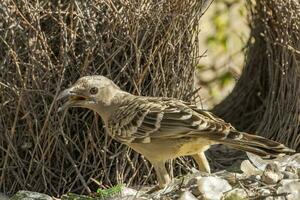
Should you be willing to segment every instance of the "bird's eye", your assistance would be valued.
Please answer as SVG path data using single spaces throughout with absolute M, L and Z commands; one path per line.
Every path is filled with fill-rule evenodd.
M 93 95 L 97 94 L 98 90 L 98 88 L 97 87 L 93 87 L 90 89 L 90 93 Z

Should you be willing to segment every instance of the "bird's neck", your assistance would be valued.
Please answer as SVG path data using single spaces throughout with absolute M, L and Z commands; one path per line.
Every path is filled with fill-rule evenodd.
M 106 104 L 100 104 L 92 110 L 96 111 L 100 116 L 101 116 L 105 123 L 108 121 L 109 117 L 113 114 L 115 110 L 117 110 L 120 105 L 120 102 L 124 101 L 124 99 L 127 99 L 134 95 L 131 95 L 131 94 L 121 90 L 111 95 L 109 101 L 106 101 Z M 106 100 L 108 100 L 107 98 Z

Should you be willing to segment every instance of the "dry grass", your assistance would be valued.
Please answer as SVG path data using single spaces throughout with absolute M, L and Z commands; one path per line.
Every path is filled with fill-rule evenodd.
M 3 0 L 0 6 L 0 166 L 0 192 L 13 193 L 21 188 L 56 195 L 60 195 L 69 191 L 80 193 L 85 193 L 98 187 L 104 188 L 123 181 L 130 185 L 155 183 L 150 164 L 145 159 L 119 143 L 113 141 L 104 134 L 100 118 L 93 112 L 81 109 L 70 109 L 62 122 L 62 115 L 57 112 L 59 105 L 54 101 L 59 91 L 81 76 L 88 74 L 102 74 L 111 78 L 124 89 L 135 94 L 174 97 L 190 100 L 193 95 L 193 79 L 194 67 L 199 57 L 197 38 L 198 28 L 197 24 L 203 12 L 202 2 L 197 0 L 153 1 L 107 0 L 89 1 L 81 0 L 51 1 Z M 178 159 L 175 171 L 180 172 L 190 164 Z

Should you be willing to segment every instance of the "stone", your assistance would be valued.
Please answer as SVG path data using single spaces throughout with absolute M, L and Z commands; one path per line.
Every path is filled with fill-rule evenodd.
M 288 171 L 283 171 L 285 172 L 282 172 L 284 180 L 285 179 L 298 179 L 298 174 L 293 173 Z
M 285 171 L 290 172 L 294 174 L 297 174 L 298 172 L 298 170 L 296 169 L 299 169 L 293 166 L 287 166 L 285 169 Z
M 239 179 L 244 179 L 245 177 L 245 175 L 244 174 L 229 172 L 225 170 L 224 170 L 222 171 L 221 171 L 214 173 L 214 175 L 223 179 L 227 180 L 230 185 L 235 185 Z
M 237 189 L 234 189 L 231 191 L 227 193 L 226 194 L 224 199 L 237 199 L 235 200 L 243 199 L 247 199 L 248 196 L 246 191 L 245 190 L 240 188 L 235 188 Z
M 140 196 L 142 192 L 140 192 L 134 189 L 126 187 L 124 187 L 123 189 L 122 187 L 121 196 L 125 197 L 123 196 Z
M 271 193 L 272 192 L 268 189 L 262 188 L 264 189 L 260 189 L 260 194 L 264 196 L 270 195 Z
M 3 193 L 0 192 L 0 200 L 9 200 L 9 197 Z
M 36 192 L 20 190 L 21 191 L 19 191 L 14 195 L 9 199 L 11 200 L 53 200 L 53 198 L 48 195 Z
M 262 174 L 262 170 L 259 169 L 252 165 L 250 161 L 248 160 L 244 160 L 241 164 L 241 166 L 240 167 L 244 174 L 248 176 Z
M 202 178 L 201 176 L 197 176 L 192 178 L 187 182 L 186 187 L 190 187 L 196 185 L 197 185 L 198 180 Z
M 254 154 L 247 152 L 246 153 L 249 159 L 258 170 L 265 170 L 266 166 L 268 165 L 270 161 L 262 159 L 262 158 Z
M 178 199 L 179 200 L 197 200 L 197 199 L 192 193 L 188 191 L 184 191 L 180 196 Z
M 300 176 L 300 168 L 297 168 L 297 174 L 299 178 Z
M 288 193 L 288 195 L 286 197 L 287 200 L 299 200 L 300 198 L 300 181 L 298 180 L 293 180 L 291 181 L 282 181 L 282 186 L 277 189 L 277 193 L 279 194 L 284 193 Z
M 199 191 L 197 182 L 203 177 L 199 176 L 197 177 L 193 177 L 195 178 L 190 179 L 186 186 L 191 191 L 193 195 L 198 196 L 202 194 L 199 192 Z
M 226 192 L 232 189 L 231 185 L 225 180 L 218 177 L 203 177 L 197 181 L 198 188 L 199 192 L 204 199 L 209 200 L 220 200 L 222 197 L 224 192 Z
M 283 177 L 283 175 L 279 170 L 279 168 L 277 164 L 273 163 L 268 163 L 264 171 L 262 177 L 261 175 L 261 179 L 264 183 L 269 184 L 269 185 L 278 183 Z

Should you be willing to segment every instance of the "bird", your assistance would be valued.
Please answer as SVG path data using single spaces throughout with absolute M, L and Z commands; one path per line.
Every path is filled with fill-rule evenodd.
M 209 111 L 199 108 L 194 104 L 173 98 L 163 97 L 159 97 L 139 96 L 131 94 L 121 89 L 110 79 L 100 75 L 92 75 L 79 78 L 72 86 L 62 91 L 55 100 L 67 99 L 65 103 L 59 109 L 64 110 L 70 107 L 80 107 L 89 109 L 94 111 L 100 115 L 104 124 L 105 130 L 111 137 L 121 143 L 125 144 L 137 152 L 141 154 L 152 164 L 155 171 L 158 183 L 158 188 L 164 189 L 171 181 L 165 165 L 168 161 L 181 156 L 192 156 L 196 162 L 200 171 L 211 173 L 210 167 L 207 159 L 205 155 L 205 151 L 215 144 L 223 144 L 236 149 L 252 153 L 263 157 L 283 155 L 295 151 L 279 143 L 260 136 L 239 131 L 230 124 L 226 122 Z

